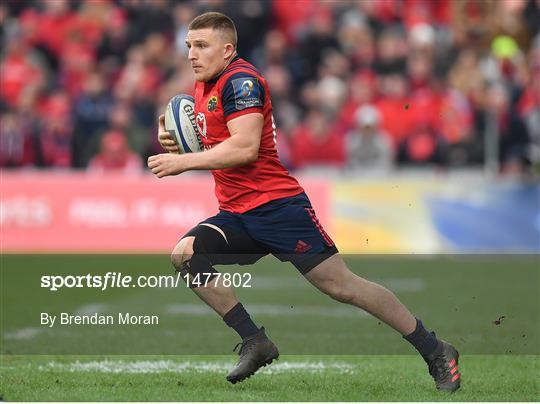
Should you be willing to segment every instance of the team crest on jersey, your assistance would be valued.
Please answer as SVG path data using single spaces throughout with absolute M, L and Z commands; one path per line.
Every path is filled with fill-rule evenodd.
M 205 115 L 202 111 L 197 114 L 196 122 L 200 135 L 206 138 L 207 134 L 207 127 Z
M 207 106 L 208 112 L 212 112 L 213 111 L 217 108 L 218 102 L 218 100 L 216 96 L 212 96 L 209 100 Z
M 237 110 L 242 110 L 248 108 L 259 106 L 263 106 L 260 87 L 257 78 L 251 77 L 245 77 L 241 78 L 235 79 L 231 82 L 233 87 L 235 99 L 235 106 Z

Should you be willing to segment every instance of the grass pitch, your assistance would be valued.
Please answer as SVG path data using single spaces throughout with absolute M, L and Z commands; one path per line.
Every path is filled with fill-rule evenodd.
M 463 376 L 462 389 L 454 394 L 437 392 L 424 363 L 402 339 L 387 327 L 356 309 L 334 302 L 313 289 L 289 266 L 268 258 L 251 267 L 227 268 L 232 272 L 252 272 L 252 287 L 238 290 L 239 296 L 258 324 L 264 325 L 282 353 L 280 360 L 239 385 L 230 385 L 224 377 L 237 360 L 233 353 L 228 354 L 239 338 L 187 288 L 120 288 L 103 291 L 85 288 L 50 291 L 40 287 L 40 275 L 98 274 L 110 271 L 150 275 L 171 273 L 167 256 L 4 255 L 1 259 L 2 319 L 0 395 L 6 401 L 399 401 L 534 401 L 540 397 L 539 306 L 539 257 L 347 257 L 350 267 L 357 273 L 391 288 L 404 303 L 441 337 L 455 344 L 461 353 L 460 370 Z M 54 313 L 117 313 L 121 311 L 159 315 L 159 326 L 61 326 L 50 328 L 39 324 L 42 311 Z
M 461 357 L 461 369 L 464 381 L 462 388 L 453 394 L 436 391 L 422 360 L 414 356 L 343 356 L 337 357 L 285 356 L 242 383 L 233 386 L 224 379 L 227 371 L 234 363 L 232 357 L 78 357 L 4 357 L 2 373 L 2 396 L 5 401 L 255 401 L 536 401 L 540 394 L 538 378 L 540 361 L 537 356 L 499 356 L 473 355 Z

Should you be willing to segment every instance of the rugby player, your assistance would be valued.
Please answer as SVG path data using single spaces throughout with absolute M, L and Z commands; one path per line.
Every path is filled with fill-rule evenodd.
M 197 126 L 205 149 L 202 153 L 178 154 L 179 149 L 164 127 L 164 116 L 159 117 L 158 139 L 167 153 L 150 156 L 147 165 L 158 178 L 179 174 L 191 170 L 211 170 L 215 181 L 215 193 L 219 202 L 219 213 L 201 222 L 181 238 L 171 254 L 172 264 L 186 279 L 195 279 L 197 274 L 209 273 L 213 275 L 206 285 L 191 285 L 195 293 L 221 316 L 226 324 L 235 330 L 241 338 L 238 363 L 226 377 L 233 384 L 244 380 L 279 356 L 278 349 L 267 336 L 264 327 L 258 327 L 236 297 L 233 288 L 223 286 L 213 266 L 217 264 L 250 264 L 270 253 L 281 260 L 291 262 L 311 284 L 337 301 L 353 305 L 368 312 L 393 328 L 416 348 L 425 361 L 438 389 L 454 391 L 460 387 L 460 374 L 457 368 L 459 354 L 455 348 L 428 331 L 390 291 L 351 272 L 342 258 L 332 240 L 322 227 L 304 190 L 281 164 L 276 151 L 276 132 L 269 89 L 265 79 L 252 65 L 238 56 L 236 29 L 232 20 L 221 13 L 209 12 L 196 17 L 190 24 L 186 39 L 189 60 L 195 76 L 195 108 Z

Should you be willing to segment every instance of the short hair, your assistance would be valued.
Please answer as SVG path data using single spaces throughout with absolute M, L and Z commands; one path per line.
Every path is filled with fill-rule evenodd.
M 220 31 L 229 36 L 232 44 L 236 47 L 237 45 L 237 33 L 235 25 L 233 21 L 229 17 L 224 14 L 217 12 L 207 12 L 198 16 L 192 20 L 188 27 L 189 30 L 193 30 L 209 28 Z

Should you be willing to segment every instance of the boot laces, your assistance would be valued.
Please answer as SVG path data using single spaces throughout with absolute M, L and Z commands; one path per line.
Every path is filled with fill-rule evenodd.
M 237 344 L 236 345 L 233 350 L 235 353 L 238 349 L 240 347 L 238 354 L 241 358 L 242 357 L 248 353 L 252 348 L 255 344 L 254 345 L 255 340 L 251 338 L 242 341 Z

